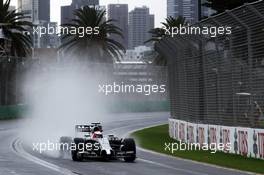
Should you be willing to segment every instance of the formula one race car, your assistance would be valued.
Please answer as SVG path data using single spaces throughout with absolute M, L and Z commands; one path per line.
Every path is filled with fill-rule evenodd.
M 102 125 L 99 123 L 93 123 L 90 125 L 75 125 L 75 138 L 65 137 L 60 137 L 60 147 L 61 145 L 60 153 L 62 157 L 65 153 L 65 149 L 62 148 L 66 145 L 71 145 L 69 151 L 70 149 L 71 156 L 73 161 L 81 161 L 86 158 L 102 158 L 106 160 L 121 158 L 128 162 L 133 162 L 136 158 L 136 147 L 134 139 L 129 138 L 121 139 L 118 138 L 113 135 L 104 136 L 103 134 Z

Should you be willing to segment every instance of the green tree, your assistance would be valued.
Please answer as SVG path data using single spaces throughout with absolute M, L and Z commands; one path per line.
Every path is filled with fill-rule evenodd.
M 0 47 L 4 53 L 0 59 L 0 105 L 12 104 L 16 104 L 16 97 L 15 90 L 13 90 L 17 88 L 15 81 L 16 77 L 16 68 L 18 57 L 26 57 L 31 51 L 32 41 L 30 35 L 26 34 L 32 26 L 31 22 L 27 21 L 28 17 L 22 13 L 20 13 L 15 10 L 9 10 L 10 4 L 10 0 L 5 0 L 7 1 L 0 0 L 0 30 L 1 34 L 0 43 Z
M 148 32 L 153 36 L 149 40 L 144 43 L 153 42 L 154 42 L 154 44 L 158 42 L 165 37 L 171 37 L 166 33 L 169 28 L 170 32 L 172 28 L 175 27 L 185 26 L 189 24 L 188 23 L 184 17 L 180 16 L 176 18 L 175 18 L 171 16 L 167 18 L 166 17 L 165 22 L 160 23 L 162 24 L 162 27 L 156 28 L 153 29 Z M 156 65 L 167 65 L 167 60 L 162 56 L 158 54 L 154 59 L 152 63 Z
M 0 1 L 0 28 L 1 28 L 4 35 L 11 43 L 10 52 L 10 56 L 14 56 L 23 57 L 27 56 L 31 51 L 32 43 L 31 36 L 26 34 L 31 27 L 32 27 L 32 23 L 26 20 L 30 18 L 22 13 L 20 13 L 15 10 L 9 10 L 10 4 L 10 0 L 6 0 L 5 3 L 1 0 Z M 4 43 L 5 43 L 3 39 L 0 39 L 0 44 L 3 48 Z
M 174 27 L 186 26 L 188 24 L 185 18 L 181 16 L 175 18 L 171 16 L 167 18 L 166 17 L 165 22 L 160 23 L 162 24 L 162 27 L 160 28 L 155 28 L 150 30 L 149 33 L 153 36 L 145 43 L 152 42 L 157 42 L 161 40 L 161 39 L 167 35 L 166 33 L 166 29 L 172 29 Z
M 204 3 L 203 4 L 204 6 L 209 7 L 216 11 L 216 13 L 221 13 L 225 11 L 226 10 L 230 10 L 234 8 L 238 7 L 246 3 L 248 3 L 256 1 L 257 0 L 208 0 Z
M 83 33 L 85 34 L 81 36 L 77 34 L 71 32 L 67 33 L 63 32 L 65 34 L 61 36 L 62 44 L 59 48 L 67 53 L 71 53 L 76 56 L 80 59 L 93 62 L 104 62 L 119 61 L 122 54 L 125 50 L 122 44 L 109 37 L 112 33 L 123 37 L 121 29 L 116 26 L 111 22 L 114 20 L 106 20 L 105 18 L 106 14 L 106 10 L 101 10 L 95 7 L 90 7 L 86 6 L 82 8 L 75 10 L 74 15 L 76 19 L 72 19 L 72 22 L 68 24 L 62 24 L 62 28 L 66 27 L 70 30 L 76 28 L 74 29 L 89 28 L 94 28 L 98 27 L 99 32 L 94 32 L 91 34 Z

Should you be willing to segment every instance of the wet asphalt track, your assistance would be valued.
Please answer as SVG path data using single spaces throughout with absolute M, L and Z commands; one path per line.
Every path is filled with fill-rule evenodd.
M 62 174 L 69 175 L 88 175 L 92 174 L 99 175 L 230 175 L 247 174 L 245 173 L 239 172 L 193 162 L 160 155 L 147 152 L 137 149 L 137 156 L 138 158 L 135 163 L 127 163 L 118 160 L 106 162 L 96 160 L 92 160 L 83 162 L 74 162 L 68 158 L 61 159 L 48 157 L 34 152 L 25 145 L 23 145 L 23 140 L 18 138 L 17 128 L 20 121 L 6 121 L 4 122 L 0 122 L 0 175 L 58 175 Z M 103 129 L 107 133 L 113 133 L 119 136 L 123 136 L 134 130 L 152 125 L 166 123 L 169 115 L 168 113 L 138 113 L 134 114 L 119 114 L 116 120 L 105 124 Z

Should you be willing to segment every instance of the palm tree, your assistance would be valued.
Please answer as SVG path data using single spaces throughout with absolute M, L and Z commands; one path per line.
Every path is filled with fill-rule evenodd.
M 75 10 L 74 15 L 76 19 L 72 19 L 72 23 L 66 24 L 62 24 L 62 28 L 66 27 L 66 28 L 70 29 L 90 28 L 97 28 L 99 32 L 95 32 L 91 34 L 83 33 L 85 34 L 81 37 L 77 34 L 71 32 L 62 34 L 61 41 L 62 39 L 62 44 L 60 47 L 60 49 L 72 54 L 82 60 L 96 62 L 102 62 L 119 61 L 120 58 L 125 51 L 124 47 L 120 43 L 109 37 L 112 33 L 122 37 L 122 30 L 113 24 L 112 25 L 113 20 L 105 20 L 106 10 L 101 10 L 95 7 L 84 6 L 83 8 Z
M 5 0 L 7 1 L 0 0 L 0 30 L 1 34 L 0 43 L 0 48 L 2 48 L 6 54 L 0 60 L 0 104 L 4 104 L 3 105 L 15 103 L 14 98 L 11 98 L 17 95 L 13 93 L 13 89 L 16 88 L 15 81 L 14 81 L 16 74 L 17 57 L 26 57 L 30 52 L 32 43 L 30 35 L 26 34 L 31 27 L 32 27 L 32 23 L 25 19 L 29 18 L 22 13 L 19 13 L 15 10 L 9 10 L 10 4 L 10 0 Z
M 29 54 L 31 50 L 32 42 L 30 35 L 26 34 L 31 27 L 32 27 L 32 23 L 26 20 L 30 17 L 24 15 L 23 13 L 20 13 L 15 10 L 9 10 L 10 4 L 10 0 L 6 0 L 5 4 L 3 1 L 4 0 L 0 0 L 0 28 L 1 28 L 4 35 L 11 43 L 10 52 L 10 56 L 24 57 L 28 55 Z M 3 47 L 4 42 L 2 38 L 0 41 L 0 45 Z
M 166 21 L 162 23 L 161 22 L 162 26 L 161 28 L 155 28 L 149 31 L 149 32 L 152 36 L 151 39 L 148 40 L 144 43 L 153 42 L 154 42 L 154 44 L 158 42 L 165 37 L 169 36 L 166 33 L 166 29 L 172 29 L 173 27 L 177 27 L 184 26 L 188 25 L 188 23 L 184 17 L 180 16 L 176 18 L 175 18 L 171 16 L 167 18 L 166 17 Z M 158 65 L 163 65 L 163 66 L 167 65 L 167 60 L 163 57 L 161 55 L 157 55 L 156 59 L 155 57 L 152 63 Z
M 165 19 L 166 22 L 162 22 L 162 27 L 160 28 L 155 28 L 150 30 L 149 33 L 152 34 L 152 38 L 145 42 L 157 42 L 161 40 L 162 38 L 166 36 L 166 29 L 171 29 L 173 27 L 177 27 L 184 26 L 188 25 L 188 24 L 185 18 L 181 16 L 175 18 L 171 16 Z

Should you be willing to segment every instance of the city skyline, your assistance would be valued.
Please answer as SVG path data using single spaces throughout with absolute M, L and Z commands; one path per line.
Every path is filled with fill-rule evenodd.
M 129 8 L 129 11 L 131 11 L 136 7 L 141 7 L 145 5 L 146 6 L 150 8 L 150 13 L 155 15 L 155 25 L 156 27 L 161 26 L 160 23 L 164 21 L 167 15 L 167 1 L 165 0 L 149 0 L 145 1 L 139 0 L 100 0 L 100 5 L 103 5 L 107 7 L 108 4 L 114 4 L 118 3 L 123 4 L 128 4 Z M 51 0 L 51 14 L 50 14 L 52 23 L 53 22 L 58 22 L 59 25 L 60 23 L 61 16 L 60 7 L 62 6 L 69 5 L 71 4 L 71 0 L 65 0 L 59 1 L 55 0 Z M 13 5 L 17 6 L 17 0 L 11 0 L 11 5 Z

